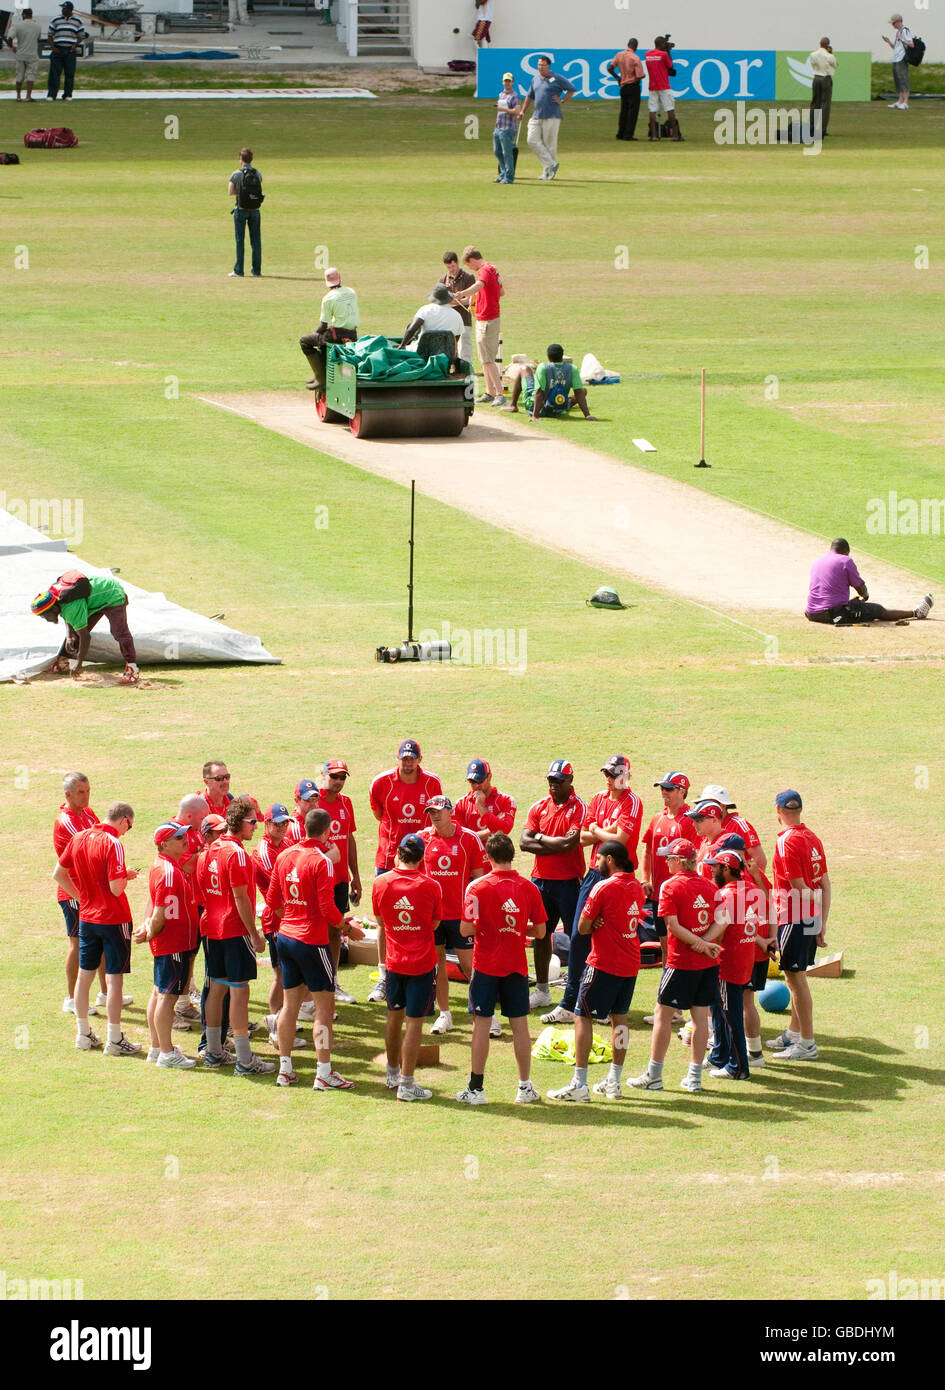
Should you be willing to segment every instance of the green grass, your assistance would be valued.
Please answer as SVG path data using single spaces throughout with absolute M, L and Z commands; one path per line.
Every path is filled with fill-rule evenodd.
M 406 492 L 200 402 L 200 393 L 297 385 L 303 366 L 294 341 L 316 321 L 320 289 L 313 249 L 324 244 L 360 293 L 364 327 L 401 324 L 431 285 L 442 251 L 476 239 L 503 270 L 505 351 L 539 351 L 555 336 L 621 370 L 625 385 L 595 396 L 597 448 L 829 536 L 842 530 L 856 546 L 941 583 L 942 537 L 868 537 L 865 501 L 891 487 L 908 496 L 942 496 L 938 233 L 945 201 L 936 112 L 916 107 L 907 142 L 876 105 L 836 109 L 825 154 L 715 147 L 709 110 L 684 109 L 685 145 L 614 153 L 611 112 L 593 106 L 568 112 L 559 182 L 495 189 L 487 142 L 464 142 L 462 105 L 417 97 L 364 104 L 75 108 L 79 150 L 28 156 L 2 185 L 9 244 L 28 247 L 29 269 L 2 272 L 17 326 L 1 348 L 3 487 L 9 495 L 83 498 L 82 556 L 260 636 L 285 663 L 273 669 L 159 669 L 140 693 L 46 682 L 0 689 L 0 746 L 9 781 L 0 841 L 4 893 L 0 1230 L 7 1276 L 82 1277 L 87 1297 L 135 1296 L 270 1295 L 323 1285 L 334 1298 L 614 1296 L 753 1298 L 772 1276 L 798 1270 L 805 1295 L 863 1298 L 866 1278 L 940 1274 L 942 1034 L 935 1013 L 940 915 L 933 812 L 942 784 L 940 671 L 897 632 L 823 632 L 799 618 L 741 615 L 751 627 L 617 578 L 628 613 L 594 613 L 581 602 L 608 575 L 421 498 L 417 582 L 419 625 L 527 630 L 528 670 L 381 668 L 372 648 L 403 636 Z M 848 976 L 814 985 L 822 1061 L 808 1073 L 767 1070 L 748 1087 L 691 1097 L 676 1090 L 683 1049 L 670 1054 L 667 1092 L 576 1111 L 514 1108 L 510 1043 L 492 1046 L 488 1109 L 466 1113 L 449 1101 L 467 1070 L 469 1029 L 461 1004 L 429 1107 L 397 1107 L 379 1082 L 382 1012 L 364 1004 L 341 1011 L 336 1052 L 358 1090 L 336 1097 L 211 1074 L 155 1075 L 141 1062 L 78 1056 L 60 1013 L 62 933 L 49 881 L 58 778 L 74 765 L 89 773 L 98 812 L 120 796 L 136 806 L 131 862 L 148 863 L 148 830 L 197 785 L 204 758 L 224 754 L 240 789 L 279 799 L 331 752 L 349 760 L 363 863 L 371 861 L 367 785 L 409 731 L 454 794 L 469 756 L 486 755 L 525 813 L 552 755 L 572 757 L 582 795 L 596 789 L 602 755 L 624 747 L 649 814 L 656 775 L 681 765 L 696 783 L 727 781 L 773 851 L 773 792 L 797 784 L 829 854 L 836 904 L 828 937 L 847 952 Z M 263 281 L 232 284 L 225 178 L 248 140 L 266 179 Z M 710 367 L 710 474 L 696 473 L 698 367 Z M 652 971 L 637 986 L 628 1072 L 644 1065 Z M 136 953 L 131 1033 L 140 1038 L 149 960 Z M 627 445 L 640 432 L 660 443 L 650 464 Z M 780 659 L 767 663 L 757 627 L 778 637 Z M 567 1070 L 541 1063 L 534 1079 L 545 1090 Z M 363 1000 L 370 972 L 361 967 L 343 980 Z M 917 244 L 931 245 L 931 270 L 912 268 Z M 667 1221 L 698 1236 L 666 1244 Z M 177 114 L 181 139 L 164 140 L 165 116 Z M 221 1239 L 193 1241 L 211 1216 Z M 838 666 L 838 654 L 887 660 Z M 686 564 L 667 537 L 667 565 Z

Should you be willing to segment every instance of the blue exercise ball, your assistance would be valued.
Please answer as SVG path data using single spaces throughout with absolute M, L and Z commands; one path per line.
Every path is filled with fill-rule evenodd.
M 757 996 L 759 1004 L 766 1012 L 775 1013 L 782 1013 L 788 1010 L 790 1006 L 790 992 L 787 985 L 783 981 L 777 980 L 770 980 L 763 990 Z

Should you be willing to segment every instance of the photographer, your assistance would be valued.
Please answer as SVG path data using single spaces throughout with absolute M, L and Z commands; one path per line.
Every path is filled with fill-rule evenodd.
M 649 113 L 649 141 L 658 140 L 660 136 L 659 113 L 665 113 L 669 138 L 675 141 L 682 140 L 675 113 L 675 103 L 669 79 L 677 73 L 672 63 L 671 51 L 674 46 L 668 35 L 655 37 L 654 48 L 646 54 L 645 61 L 649 83 L 648 109 Z
M 812 96 L 810 108 L 810 123 L 812 135 L 821 138 L 827 134 L 831 107 L 833 74 L 837 68 L 837 61 L 832 49 L 829 38 L 823 37 L 820 41 L 820 46 L 809 55 L 809 63 L 813 73 Z

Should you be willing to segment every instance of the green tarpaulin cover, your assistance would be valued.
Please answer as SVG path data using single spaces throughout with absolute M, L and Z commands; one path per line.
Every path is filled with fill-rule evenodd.
M 337 358 L 354 366 L 359 377 L 374 379 L 393 379 L 405 381 L 448 377 L 450 363 L 448 357 L 437 353 L 426 360 L 415 352 L 394 347 L 388 337 L 365 335 L 353 343 L 333 344 Z

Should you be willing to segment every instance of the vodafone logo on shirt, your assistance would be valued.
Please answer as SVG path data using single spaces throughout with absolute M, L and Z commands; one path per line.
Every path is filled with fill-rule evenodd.
M 693 903 L 693 909 L 695 910 L 699 924 L 704 928 L 708 926 L 710 917 L 710 911 L 709 904 L 700 893 L 695 899 Z
M 419 930 L 419 926 L 415 926 L 412 919 L 413 905 L 407 897 L 403 895 L 394 905 L 394 909 L 398 914 L 398 921 L 400 926 L 406 929 L 415 930 Z
M 502 906 L 502 910 L 506 925 L 500 929 L 500 932 L 519 932 L 519 927 L 517 916 L 520 911 L 519 907 L 512 898 L 508 898 Z

